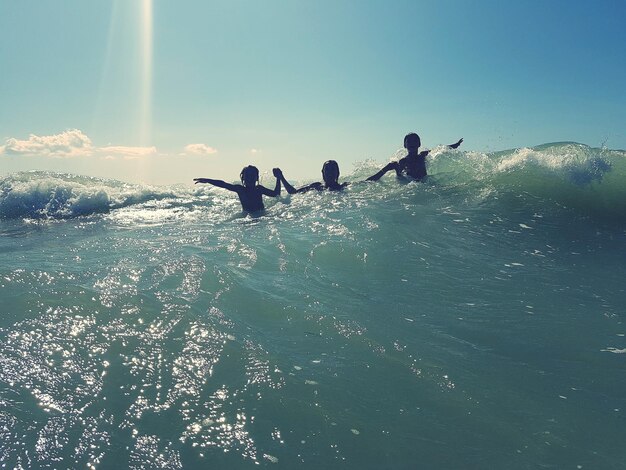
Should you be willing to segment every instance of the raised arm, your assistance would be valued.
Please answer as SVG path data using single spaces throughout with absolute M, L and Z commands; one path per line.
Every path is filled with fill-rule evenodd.
M 398 162 L 390 162 L 378 172 L 375 174 L 367 178 L 366 181 L 376 181 L 378 180 L 389 171 L 394 170 L 398 171 Z
M 321 183 L 313 183 L 303 187 L 297 189 L 287 182 L 281 170 L 275 167 L 274 171 L 274 175 L 281 180 L 281 181 L 288 193 L 288 194 L 292 194 L 301 193 L 314 189 L 321 189 L 322 185 Z
M 448 145 L 449 148 L 455 149 L 459 147 L 463 141 L 463 138 L 460 139 L 460 140 L 453 144 Z
M 195 178 L 194 180 L 195 184 L 202 183 L 207 183 L 231 191 L 238 192 L 243 187 L 240 185 L 235 185 L 225 182 L 221 180 L 217 180 L 205 178 Z
M 271 197 L 276 197 L 280 195 L 281 189 L 281 178 L 276 174 L 281 171 L 278 169 L 274 169 L 273 171 L 274 175 L 276 178 L 276 184 L 274 190 L 271 190 L 261 185 L 258 186 L 262 194 Z
M 293 194 L 297 192 L 297 191 L 293 186 L 288 183 L 284 176 L 282 172 L 279 168 L 274 168 L 273 171 L 274 176 L 283 184 L 288 193 L 289 194 Z

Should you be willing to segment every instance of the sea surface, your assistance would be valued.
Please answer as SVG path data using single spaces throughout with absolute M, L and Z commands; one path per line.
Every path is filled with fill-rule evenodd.
M 342 180 L 354 182 L 343 193 L 325 192 L 266 198 L 266 213 L 254 217 L 243 214 L 234 193 L 207 186 L 150 187 L 76 175 L 34 171 L 0 177 L 0 467 L 12 468 L 251 469 L 626 469 L 626 152 L 571 143 L 559 143 L 494 153 L 433 150 L 426 183 L 405 182 L 389 175 L 378 182 L 360 182 L 386 162 L 363 162 L 343 170 Z M 273 177 L 265 173 L 264 184 L 273 187 Z

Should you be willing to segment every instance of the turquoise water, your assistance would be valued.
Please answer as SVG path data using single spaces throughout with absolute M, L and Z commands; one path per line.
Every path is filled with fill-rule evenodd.
M 562 143 L 490 154 L 436 150 L 431 157 L 428 183 L 403 183 L 390 176 L 377 183 L 352 184 L 344 193 L 311 193 L 266 200 L 267 214 L 255 218 L 241 215 L 238 199 L 228 192 L 204 186 L 146 187 L 87 177 L 38 172 L 14 174 L 0 179 L 0 463 L 9 468 L 277 468 L 520 469 L 553 468 L 626 469 L 626 284 L 626 152 Z M 352 169 L 343 168 L 347 180 L 358 181 L 373 173 L 381 163 L 363 162 Z

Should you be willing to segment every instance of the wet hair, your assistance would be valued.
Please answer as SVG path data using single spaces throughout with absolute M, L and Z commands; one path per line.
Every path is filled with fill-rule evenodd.
M 322 173 L 323 177 L 328 171 L 335 171 L 337 175 L 337 179 L 338 178 L 340 173 L 338 163 L 334 160 L 327 160 L 323 165 L 322 169 Z
M 418 134 L 412 132 L 412 133 L 407 134 L 404 138 L 404 146 L 406 149 L 407 141 L 410 138 L 416 138 L 418 143 L 418 147 L 421 146 L 421 140 Z
M 244 184 L 245 175 L 251 172 L 255 175 L 255 181 L 259 181 L 259 170 L 255 166 L 249 165 L 245 167 L 241 170 L 240 177 L 242 184 Z

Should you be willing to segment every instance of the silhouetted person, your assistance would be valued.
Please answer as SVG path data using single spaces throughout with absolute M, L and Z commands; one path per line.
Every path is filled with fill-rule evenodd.
M 240 200 L 243 210 L 249 212 L 256 212 L 264 209 L 264 205 L 262 200 L 262 196 L 276 197 L 280 195 L 281 187 L 280 178 L 277 177 L 275 189 L 271 190 L 263 186 L 258 184 L 259 176 L 259 171 L 255 166 L 249 165 L 244 168 L 241 172 L 240 177 L 242 185 L 227 183 L 221 180 L 217 180 L 205 178 L 194 178 L 195 184 L 202 183 L 206 183 L 235 192 L 236 192 Z M 276 168 L 273 173 L 276 175 Z
M 340 173 L 338 163 L 334 160 L 328 160 L 323 164 L 322 173 L 324 183 L 318 182 L 312 183 L 297 189 L 288 183 L 282 173 L 279 169 L 275 169 L 274 175 L 281 180 L 286 189 L 289 194 L 301 193 L 313 190 L 321 191 L 326 189 L 332 191 L 342 191 L 349 183 L 346 182 L 339 184 L 338 180 Z
M 408 155 L 396 162 L 391 162 L 384 167 L 377 173 L 366 180 L 375 181 L 379 179 L 390 170 L 395 170 L 397 176 L 406 175 L 418 181 L 423 180 L 427 175 L 425 158 L 431 152 L 427 150 L 419 152 L 419 148 L 421 144 L 420 137 L 415 133 L 408 133 L 404 139 L 404 146 L 408 151 Z M 455 149 L 459 147 L 463 141 L 462 137 L 458 142 L 447 146 L 450 148 Z

